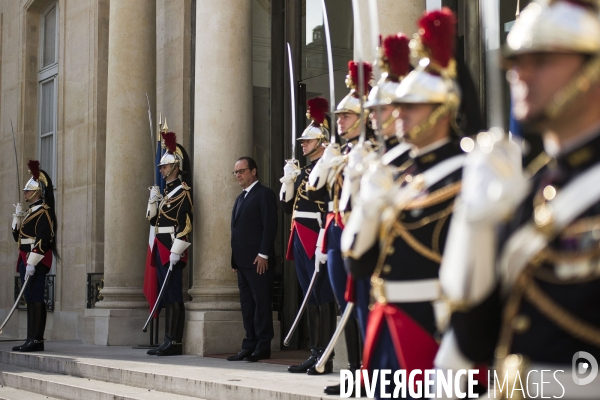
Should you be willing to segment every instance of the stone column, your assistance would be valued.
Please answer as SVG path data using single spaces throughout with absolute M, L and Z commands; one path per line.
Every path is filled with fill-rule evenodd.
M 142 334 L 141 329 L 148 313 L 148 306 L 142 292 L 149 227 L 148 221 L 144 217 L 148 192 L 147 188 L 152 182 L 153 155 L 151 150 L 147 112 L 146 92 L 151 96 L 156 92 L 156 2 L 144 0 L 113 0 L 110 5 L 108 63 L 106 145 L 106 164 L 104 286 L 102 292 L 103 300 L 96 305 L 96 309 L 86 310 L 84 326 L 84 342 L 105 345 L 129 345 L 148 341 L 148 334 Z
M 193 287 L 189 292 L 194 301 L 186 303 L 187 317 L 184 349 L 185 353 L 201 355 L 220 352 L 234 352 L 239 350 L 244 334 L 242 326 L 236 275 L 231 271 L 230 222 L 231 211 L 235 198 L 240 194 L 240 189 L 231 172 L 238 157 L 252 154 L 252 61 L 251 0 L 204 0 L 197 5 L 196 29 L 194 135 L 194 244 L 194 274 Z
M 417 30 L 416 23 L 426 8 L 426 0 L 405 0 L 401 1 L 395 0 L 377 0 L 379 29 L 381 34 L 385 36 L 395 33 L 402 32 L 411 37 Z M 364 57 L 364 61 L 373 61 L 376 56 L 375 49 L 372 48 L 372 39 L 369 14 L 369 9 L 368 0 L 359 0 L 359 6 L 361 14 L 361 29 Z M 357 38 L 355 34 L 355 51 Z

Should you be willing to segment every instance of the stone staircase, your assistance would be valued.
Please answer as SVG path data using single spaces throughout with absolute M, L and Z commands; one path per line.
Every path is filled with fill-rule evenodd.
M 334 398 L 323 394 L 323 386 L 339 383 L 339 373 L 322 376 L 312 376 L 288 373 L 285 366 L 265 363 L 231 362 L 217 358 L 191 356 L 165 357 L 146 356 L 145 351 L 122 346 L 93 346 L 70 341 L 50 341 L 46 343 L 46 351 L 38 353 L 19 353 L 10 351 L 14 343 L 0 343 L 0 399 L 12 400 L 23 399 L 31 400 L 44 399 L 127 400 L 202 399 L 287 400 L 313 400 Z

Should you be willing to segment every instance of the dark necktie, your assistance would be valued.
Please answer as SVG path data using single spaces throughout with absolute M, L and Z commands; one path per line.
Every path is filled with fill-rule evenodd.
M 236 218 L 238 214 L 242 204 L 244 201 L 247 193 L 246 190 L 243 190 L 241 194 L 238 197 L 235 213 Z

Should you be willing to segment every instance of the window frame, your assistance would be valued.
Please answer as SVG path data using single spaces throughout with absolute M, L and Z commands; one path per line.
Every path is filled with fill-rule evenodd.
M 41 165 L 50 175 L 52 180 L 56 183 L 57 158 L 57 144 L 58 96 L 58 80 L 59 64 L 58 60 L 59 48 L 59 15 L 58 2 L 54 2 L 46 7 L 40 14 L 40 24 L 38 76 L 37 84 L 38 86 L 38 105 L 37 118 L 38 118 L 36 139 L 37 149 L 37 157 L 41 162 L 42 152 L 42 139 L 51 136 L 53 137 L 52 146 L 52 165 Z M 53 118 L 53 124 L 51 133 L 42 133 L 42 124 L 43 96 L 42 87 L 49 82 L 53 82 L 53 106 L 51 111 Z M 45 26 L 48 14 L 55 9 L 55 26 L 54 39 L 55 43 L 54 50 L 55 51 L 54 62 L 44 67 L 44 51 L 46 42 L 45 31 Z

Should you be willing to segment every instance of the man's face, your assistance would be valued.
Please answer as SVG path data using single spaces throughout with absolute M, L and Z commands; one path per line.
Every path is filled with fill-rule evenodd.
M 399 115 L 397 121 L 396 128 L 407 143 L 414 143 L 414 140 L 408 137 L 407 134 L 410 130 L 426 121 L 436 107 L 434 104 L 421 104 L 403 103 L 399 109 Z M 428 133 L 424 131 L 422 134 L 426 135 Z
M 300 141 L 301 146 L 303 151 L 303 155 L 305 155 L 305 156 L 313 151 L 317 146 L 320 140 L 316 139 L 312 139 L 310 140 L 304 140 Z
M 577 54 L 543 53 L 533 53 L 518 56 L 514 58 L 511 69 L 507 72 L 507 79 L 511 87 L 511 93 L 513 104 L 513 113 L 516 118 L 525 122 L 534 120 L 541 116 L 555 94 L 569 82 L 581 67 L 584 61 L 584 56 Z
M 29 190 L 25 190 L 24 193 L 24 197 L 27 202 L 34 202 L 38 200 L 41 196 L 41 194 L 39 191 Z
M 174 164 L 168 164 L 164 165 L 161 165 L 159 169 L 160 172 L 163 179 L 167 179 L 168 176 L 169 178 L 169 173 L 173 170 L 174 166 Z
M 350 128 L 356 123 L 359 118 L 358 114 L 350 113 L 338 113 L 337 116 L 337 129 L 341 136 L 347 139 L 350 139 L 357 136 L 361 132 L 357 129 L 355 129 L 351 132 L 347 133 Z
M 392 116 L 392 114 L 396 108 L 396 105 L 383 105 L 378 107 L 374 107 L 369 115 L 373 129 L 378 129 L 377 123 L 379 119 L 383 127 L 387 123 Z M 394 123 L 388 123 L 387 127 L 381 132 L 385 136 L 389 137 L 395 134 L 395 130 L 396 128 Z
M 244 189 L 246 188 L 256 180 L 256 169 L 250 170 L 247 160 L 240 160 L 235 163 L 234 169 L 235 173 L 235 178 L 240 186 Z

